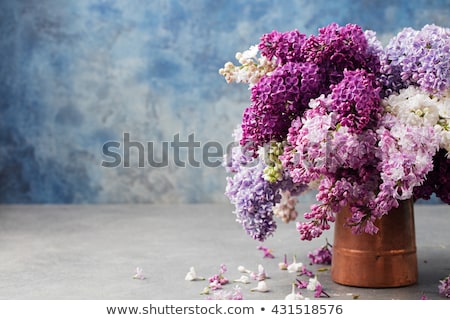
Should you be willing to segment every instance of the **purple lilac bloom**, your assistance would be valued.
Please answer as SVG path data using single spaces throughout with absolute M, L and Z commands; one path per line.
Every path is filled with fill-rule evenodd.
M 319 191 L 316 197 L 320 204 L 312 206 L 310 212 L 304 215 L 305 219 L 313 220 L 308 222 L 298 222 L 297 227 L 302 239 L 310 240 L 321 235 L 323 231 L 329 229 L 329 223 L 335 221 L 335 215 L 344 206 L 349 206 L 353 213 L 353 218 L 349 223 L 355 226 L 353 231 L 358 232 L 364 231 L 372 233 L 377 232 L 368 206 L 374 206 L 375 195 L 373 191 L 377 188 L 378 177 L 376 152 L 377 148 L 377 135 L 374 129 L 377 125 L 382 112 L 378 90 L 373 85 L 373 79 L 364 71 L 359 70 L 345 72 L 345 77 L 340 84 L 333 86 L 333 91 L 326 97 L 319 97 L 310 104 L 312 108 L 306 111 L 303 116 L 294 120 L 287 136 L 288 145 L 280 158 L 284 167 L 289 171 L 294 182 L 307 184 L 320 179 Z M 352 106 L 346 105 L 347 101 L 353 102 Z M 353 96 L 354 91 L 358 92 L 360 96 Z
M 265 241 L 276 229 L 277 225 L 274 219 L 273 206 L 280 202 L 281 198 L 280 190 L 288 190 L 294 195 L 298 195 L 305 190 L 306 186 L 298 183 L 294 183 L 287 172 L 283 175 L 284 179 L 275 183 L 271 183 L 264 179 L 264 172 L 265 164 L 260 161 L 252 166 L 243 166 L 231 177 L 227 177 L 227 184 L 225 194 L 235 206 L 235 213 L 237 217 L 237 222 L 241 223 L 244 229 L 252 238 L 261 242 Z
M 337 112 L 337 121 L 344 126 L 349 127 L 350 133 L 354 132 L 360 134 L 366 128 L 375 126 L 383 111 L 379 94 L 380 88 L 375 86 L 375 78 L 373 74 L 369 74 L 364 70 L 359 69 L 352 71 L 344 71 L 342 81 L 335 85 L 330 86 L 332 90 L 331 95 L 332 102 L 330 105 L 331 112 Z
M 264 34 L 261 38 L 258 47 L 261 53 L 261 55 L 266 57 L 270 60 L 276 58 L 278 64 L 282 65 L 288 62 L 301 62 L 302 58 L 301 47 L 305 40 L 306 35 L 301 33 L 297 30 L 290 31 L 282 33 L 275 30 L 270 33 Z
M 316 289 L 314 295 L 315 298 L 324 297 L 330 297 L 329 294 L 326 293 L 323 289 L 322 285 L 319 283 L 316 287 Z
M 372 82 L 368 79 L 364 71 L 349 71 L 340 85 L 334 86 L 331 94 L 327 97 L 319 97 L 311 104 L 312 108 L 306 111 L 303 116 L 293 121 L 287 135 L 288 145 L 280 158 L 284 167 L 288 169 L 294 182 L 307 184 L 325 175 L 339 177 L 339 173 L 347 174 L 346 169 L 358 170 L 358 179 L 368 180 L 367 174 L 373 174 L 372 170 L 367 170 L 367 166 L 374 165 L 376 141 L 376 134 L 371 128 L 376 127 L 377 121 L 381 116 L 382 109 L 377 89 L 371 86 Z
M 242 121 L 242 138 L 240 142 L 243 146 L 247 145 L 255 151 L 258 147 L 270 142 L 271 140 L 282 141 L 286 135 L 291 123 L 292 119 L 302 114 L 307 107 L 310 99 L 318 95 L 318 91 L 320 83 L 320 76 L 317 72 L 317 66 L 310 63 L 292 63 L 290 62 L 277 68 L 269 75 L 262 77 L 258 83 L 252 87 L 251 106 L 245 109 Z
M 252 155 L 247 152 L 245 146 L 236 145 L 232 148 L 231 153 L 226 156 L 223 164 L 226 168 L 228 172 L 232 173 L 233 177 L 227 177 L 227 184 L 225 194 L 235 206 L 235 213 L 237 217 L 237 221 L 242 224 L 243 228 L 252 238 L 263 242 L 267 237 L 273 233 L 276 228 L 276 224 L 273 218 L 273 206 L 281 200 L 280 190 L 286 191 L 287 190 L 294 196 L 301 194 L 307 188 L 306 185 L 293 182 L 288 172 L 283 171 L 283 178 L 275 183 L 271 183 L 263 178 L 265 165 L 261 158 L 255 159 Z M 236 143 L 239 141 L 242 135 L 242 131 L 240 127 L 234 130 L 233 136 Z
M 369 45 L 366 35 L 360 26 L 353 24 L 348 24 L 344 26 L 340 26 L 336 23 L 332 23 L 319 29 L 318 36 L 312 35 L 304 42 L 302 49 L 306 61 L 313 62 L 319 66 L 321 73 L 325 75 L 327 80 L 323 84 L 323 93 L 327 94 L 326 88 L 331 84 L 339 83 L 343 76 L 344 70 L 348 70 L 365 69 L 372 73 L 378 72 L 380 65 L 379 59 L 375 52 L 374 47 Z
M 272 250 L 264 246 L 258 246 L 257 249 L 263 251 L 263 258 L 269 258 L 273 259 L 276 257 L 272 254 Z
M 308 257 L 310 260 L 311 264 L 325 264 L 330 265 L 332 260 L 332 252 L 330 248 L 330 246 L 327 242 L 327 244 L 313 251 L 308 253 Z

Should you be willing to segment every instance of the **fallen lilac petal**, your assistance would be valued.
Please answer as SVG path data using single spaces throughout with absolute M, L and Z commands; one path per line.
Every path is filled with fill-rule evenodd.
M 315 291 L 317 287 L 321 285 L 317 278 L 317 276 L 313 277 L 315 278 L 310 278 L 307 286 L 307 290 L 311 291 Z
M 285 300 L 305 300 L 305 297 L 301 294 L 295 291 L 296 287 L 295 283 L 293 283 L 292 286 L 292 290 L 290 294 L 286 295 Z
M 253 272 L 247 269 L 243 266 L 239 266 L 238 269 L 239 272 L 243 273 L 247 273 L 249 274 Z
M 258 250 L 262 250 L 264 254 L 263 258 L 270 258 L 272 259 L 276 257 L 272 254 L 272 250 L 264 246 L 258 246 L 257 248 Z
M 294 255 L 293 260 L 294 261 L 290 264 L 289 264 L 287 269 L 289 273 L 291 273 L 300 272 L 302 267 L 303 267 L 303 263 L 299 262 L 296 261 L 296 257 Z
M 286 270 L 288 269 L 287 258 L 286 254 L 285 253 L 283 262 L 280 262 L 278 265 L 279 269 L 282 270 Z
M 134 276 L 133 275 L 133 279 L 143 280 L 146 279 L 145 275 L 143 273 L 143 269 L 139 267 L 137 267 L 136 270 L 136 272 Z
M 298 290 L 299 289 L 303 289 L 307 288 L 308 284 L 308 281 L 300 280 L 298 278 L 296 281 Z
M 239 282 L 245 284 L 251 283 L 250 282 L 249 277 L 248 277 L 244 275 L 243 275 L 238 279 L 232 281 L 235 282 Z
M 202 295 L 208 295 L 210 293 L 209 288 L 210 287 L 206 287 L 199 293 Z
M 314 275 L 314 273 L 306 268 L 303 264 L 300 271 L 300 274 L 298 275 L 305 275 L 311 277 L 315 276 Z
M 265 281 L 259 281 L 257 287 L 250 289 L 250 291 L 255 292 L 255 291 L 258 292 L 268 292 L 269 290 Z
M 232 290 L 231 291 L 225 290 L 221 290 L 214 292 L 212 296 L 208 297 L 207 300 L 243 300 L 243 296 L 241 288 L 237 286 Z
M 185 279 L 185 280 L 190 281 L 205 280 L 205 278 L 203 277 L 197 276 L 196 272 L 194 267 L 191 267 L 189 272 L 186 274 Z
M 211 282 L 210 281 L 209 288 L 212 290 L 217 290 L 222 289 L 222 284 L 218 281 L 220 280 L 215 280 Z

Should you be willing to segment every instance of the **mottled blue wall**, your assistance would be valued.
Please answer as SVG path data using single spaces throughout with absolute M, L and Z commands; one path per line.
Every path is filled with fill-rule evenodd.
M 0 203 L 113 203 L 136 202 L 199 202 L 224 201 L 225 171 L 220 167 L 180 167 L 175 164 L 169 149 L 169 166 L 161 168 L 147 166 L 138 169 L 137 149 L 132 152 L 130 167 L 103 168 L 101 162 L 110 159 L 102 155 L 102 146 L 109 141 L 122 141 L 124 132 L 129 133 L 131 141 L 154 141 L 156 158 L 162 156 L 162 141 L 173 141 L 175 133 L 185 142 L 191 133 L 202 146 L 209 141 L 217 141 L 224 145 L 231 142 L 231 132 L 240 120 L 242 110 L 247 104 L 248 94 L 246 86 L 227 85 L 216 71 L 228 60 L 232 60 L 236 51 L 241 51 L 258 42 L 261 35 L 274 29 L 281 31 L 296 29 L 308 34 L 331 22 L 360 24 L 363 28 L 375 30 L 380 37 L 386 39 L 406 26 L 420 28 L 428 22 L 450 27 L 450 0 L 422 1 L 356 1 L 352 0 L 278 1 L 269 0 L 253 1 L 214 0 L 208 1 L 115 1 L 1 0 L 0 8 Z M 201 161 L 202 149 L 197 148 L 194 156 Z M 180 160 L 189 159 L 185 151 Z

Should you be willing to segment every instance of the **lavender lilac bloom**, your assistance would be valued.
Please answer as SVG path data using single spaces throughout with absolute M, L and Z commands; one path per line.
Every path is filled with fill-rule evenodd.
M 395 92 L 402 88 L 405 88 L 411 85 L 417 86 L 430 93 L 438 94 L 449 88 L 450 84 L 450 29 L 441 27 L 434 25 L 426 25 L 420 31 L 409 28 L 405 28 L 394 37 L 390 41 L 386 47 L 382 59 L 382 79 L 388 94 Z

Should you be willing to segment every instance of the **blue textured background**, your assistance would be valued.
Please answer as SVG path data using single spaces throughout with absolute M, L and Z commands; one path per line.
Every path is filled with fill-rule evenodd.
M 102 168 L 102 145 L 108 141 L 121 141 L 124 132 L 129 132 L 132 140 L 144 142 L 151 141 L 160 146 L 162 141 L 171 141 L 177 132 L 183 142 L 192 133 L 199 142 L 217 141 L 225 145 L 231 141 L 231 132 L 240 120 L 241 113 L 247 104 L 248 92 L 245 86 L 227 85 L 217 71 L 227 60 L 234 60 L 234 54 L 258 42 L 260 36 L 275 29 L 282 31 L 297 29 L 306 34 L 316 33 L 318 28 L 332 22 L 360 24 L 364 29 L 373 29 L 384 41 L 407 25 L 417 29 L 429 23 L 450 27 L 450 0 L 420 1 L 358 1 L 351 0 L 279 1 L 218 1 L 100 1 L 96 0 L 68 1 L 47 0 L 33 1 L 1 0 L 0 8 L 0 203 L 116 203 L 139 202 L 201 202 L 224 201 L 225 173 L 223 168 L 191 167 L 182 168 L 175 165 L 169 151 L 169 166 L 164 168 L 136 167 L 137 157 L 132 158 L 132 167 Z M 202 155 L 196 152 L 197 161 Z

